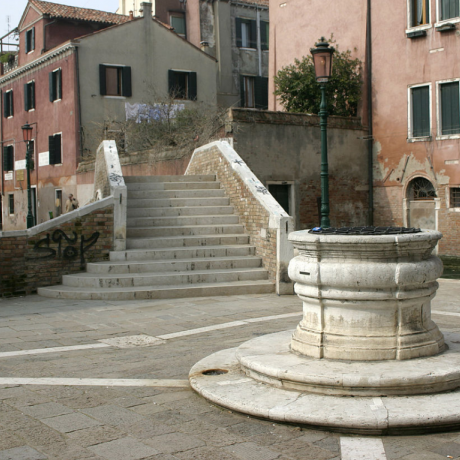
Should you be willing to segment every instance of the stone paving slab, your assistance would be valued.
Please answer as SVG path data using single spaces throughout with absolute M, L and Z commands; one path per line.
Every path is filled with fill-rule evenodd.
M 158 387 L 83 387 L 38 385 L 16 386 L 1 385 L 0 391 L 0 460 L 7 457 L 13 448 L 14 460 L 21 459 L 22 452 L 43 456 L 37 458 L 62 460 L 135 458 L 157 460 L 247 460 L 254 458 L 285 460 L 341 460 L 339 434 L 258 420 L 214 406 L 189 389 Z M 0 377 L 115 378 L 187 379 L 190 368 L 201 359 L 223 349 L 235 347 L 254 337 L 294 328 L 301 317 L 301 303 L 296 296 L 258 295 L 166 300 L 122 301 L 78 301 L 58 299 L 46 299 L 36 296 L 0 300 L 0 348 L 0 352 L 21 349 L 37 349 L 40 342 L 48 342 L 51 347 L 100 343 L 99 340 L 144 334 L 153 337 L 164 334 L 255 318 L 298 312 L 299 316 L 253 323 L 168 340 L 160 345 L 121 348 L 117 347 L 0 358 Z M 387 460 L 433 460 L 451 457 L 459 459 L 460 431 L 413 436 L 381 436 Z M 432 314 L 441 329 L 460 330 L 460 281 L 440 280 L 441 286 L 433 303 L 433 310 L 455 315 Z

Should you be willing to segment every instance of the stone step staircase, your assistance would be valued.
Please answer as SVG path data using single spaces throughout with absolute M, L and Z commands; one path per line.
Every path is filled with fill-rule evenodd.
M 275 286 L 268 279 L 268 273 L 262 266 L 261 258 L 255 255 L 255 247 L 250 244 L 249 238 L 219 184 L 213 175 L 196 176 L 129 176 L 124 178 L 128 189 L 127 222 L 127 247 L 125 251 L 110 252 L 110 261 L 105 262 L 87 263 L 87 273 L 64 275 L 62 285 L 37 289 L 41 296 L 61 298 L 115 300 L 154 299 L 207 296 L 252 294 L 274 292 Z

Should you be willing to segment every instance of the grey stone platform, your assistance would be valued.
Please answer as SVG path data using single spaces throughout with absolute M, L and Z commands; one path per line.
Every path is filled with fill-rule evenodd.
M 236 348 L 220 351 L 199 361 L 191 370 L 189 376 L 191 385 L 198 393 L 217 405 L 254 416 L 275 421 L 322 428 L 333 431 L 367 434 L 394 434 L 442 431 L 460 427 L 460 390 L 430 394 L 403 396 L 387 395 L 398 391 L 402 394 L 419 393 L 456 388 L 460 385 L 460 332 L 445 334 L 450 351 L 433 357 L 400 362 L 367 362 L 364 373 L 360 372 L 360 367 L 364 370 L 362 363 L 354 362 L 306 359 L 289 352 L 291 330 L 253 339 Z M 374 396 L 340 396 L 341 391 L 349 391 L 350 387 L 356 392 L 374 393 Z M 221 370 L 222 374 L 212 372 L 206 375 L 209 370 Z M 327 391 L 337 394 L 314 394 Z M 376 387 L 381 389 L 381 398 Z

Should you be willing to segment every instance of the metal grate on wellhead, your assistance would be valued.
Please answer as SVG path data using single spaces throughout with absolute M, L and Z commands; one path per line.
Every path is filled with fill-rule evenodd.
M 409 234 L 417 233 L 422 232 L 420 228 L 392 227 L 381 227 L 367 226 L 365 227 L 356 227 L 326 228 L 316 227 L 308 231 L 313 234 L 324 234 L 347 235 L 366 235 Z

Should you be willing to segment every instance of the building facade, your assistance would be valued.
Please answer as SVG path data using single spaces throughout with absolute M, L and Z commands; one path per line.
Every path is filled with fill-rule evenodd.
M 459 0 L 389 0 L 385 2 L 366 0 L 349 0 L 345 2 L 310 0 L 271 0 L 270 69 L 269 108 L 279 110 L 283 108 L 273 95 L 273 77 L 278 70 L 307 54 L 321 36 L 334 39 L 342 50 L 350 49 L 363 63 L 363 101 L 358 114 L 369 127 L 369 137 L 362 140 L 370 144 L 369 155 L 372 171 L 369 178 L 372 184 L 370 214 L 375 225 L 411 226 L 436 229 L 445 234 L 439 245 L 439 254 L 460 256 L 460 143 L 459 88 L 460 83 Z
M 80 161 L 93 155 L 100 141 L 101 126 L 107 119 L 123 121 L 141 104 L 145 104 L 146 96 L 153 87 L 159 99 L 169 97 L 173 84 L 184 86 L 183 91 L 175 95 L 180 106 L 198 102 L 216 106 L 216 63 L 214 59 L 176 35 L 172 30 L 152 18 L 149 4 L 145 4 L 146 17 L 132 18 L 98 11 L 67 7 L 37 0 L 30 0 L 20 23 L 20 47 L 17 66 L 0 76 L 2 112 L 0 132 L 2 159 L 1 189 L 2 193 L 2 230 L 25 229 L 28 206 L 25 157 L 26 146 L 22 139 L 22 126 L 27 122 L 33 127 L 32 207 L 35 223 L 40 223 L 63 212 L 68 193 L 76 195 L 82 205 L 92 198 L 93 184 L 91 173 L 79 177 L 76 172 Z M 52 18 L 52 26 L 46 26 Z

